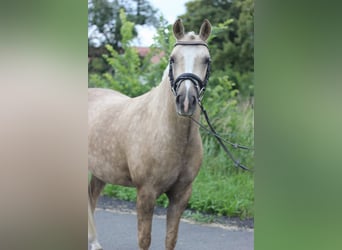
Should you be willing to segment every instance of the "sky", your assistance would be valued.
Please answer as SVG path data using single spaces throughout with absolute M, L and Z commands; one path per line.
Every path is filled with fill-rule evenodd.
M 184 14 L 186 12 L 185 3 L 190 1 L 188 0 L 150 0 L 151 5 L 160 10 L 166 20 L 171 24 L 173 24 L 176 20 L 177 16 Z M 137 29 L 138 33 L 138 37 L 134 42 L 135 45 L 142 46 L 150 46 L 153 42 L 153 37 L 156 33 L 156 32 L 155 28 L 151 27 L 143 26 L 138 26 Z
M 174 23 L 178 15 L 181 15 L 185 13 L 185 3 L 190 1 L 188 0 L 150 0 L 150 3 L 155 7 L 160 10 L 166 19 L 167 21 L 168 19 L 169 23 Z

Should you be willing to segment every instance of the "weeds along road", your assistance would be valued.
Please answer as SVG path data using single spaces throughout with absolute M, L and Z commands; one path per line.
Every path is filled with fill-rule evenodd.
M 179 229 L 178 239 L 176 247 L 177 250 L 228 250 L 253 250 L 254 232 L 254 228 L 242 228 L 234 225 L 212 224 L 200 224 L 182 219 Z M 128 206 L 135 206 L 127 203 L 123 206 L 122 205 L 117 208 L 102 205 L 104 202 L 108 202 L 101 197 L 95 213 L 95 220 L 99 241 L 105 250 L 133 250 L 138 249 L 137 236 L 137 220 L 135 210 Z M 150 250 L 160 250 L 165 249 L 164 244 L 166 229 L 166 217 L 160 212 L 154 215 L 152 229 L 152 241 Z

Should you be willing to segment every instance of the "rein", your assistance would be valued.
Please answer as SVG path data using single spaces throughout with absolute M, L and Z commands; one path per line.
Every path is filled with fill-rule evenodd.
M 210 130 L 206 128 L 203 124 L 196 120 L 192 117 L 189 118 L 203 129 L 209 134 L 215 137 L 226 153 L 229 157 L 234 163 L 235 167 L 239 167 L 243 169 L 244 170 L 252 172 L 249 168 L 248 168 L 239 162 L 241 161 L 236 160 L 223 142 L 225 142 L 231 145 L 235 148 L 243 149 L 248 150 L 252 150 L 254 149 L 244 146 L 240 145 L 236 143 L 233 143 L 223 138 L 216 132 L 211 123 L 209 119 L 208 115 L 201 102 L 198 102 L 199 105 L 203 114 L 204 114 L 206 121 L 210 129 Z

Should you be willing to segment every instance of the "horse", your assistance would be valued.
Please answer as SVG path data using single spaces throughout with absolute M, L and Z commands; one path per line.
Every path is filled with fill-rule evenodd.
M 192 183 L 199 171 L 203 155 L 202 143 L 198 126 L 189 117 L 199 120 L 200 114 L 199 103 L 202 97 L 209 77 L 210 67 L 210 57 L 207 40 L 211 32 L 211 24 L 206 18 L 201 25 L 199 35 L 193 32 L 185 33 L 182 21 L 178 19 L 173 25 L 173 32 L 176 42 L 171 54 L 169 64 L 165 70 L 160 84 L 148 92 L 140 96 L 132 98 L 115 91 L 107 89 L 93 88 L 88 88 L 88 169 L 91 174 L 91 179 L 88 185 L 88 242 L 92 250 L 102 249 L 97 239 L 93 215 L 98 197 L 106 183 L 137 188 L 136 208 L 137 212 L 138 242 L 140 250 L 148 250 L 151 242 L 152 219 L 156 198 L 165 193 L 169 201 L 167 212 L 167 229 L 165 243 L 165 249 L 170 250 L 174 249 L 176 244 L 179 224 L 181 216 L 187 205 L 192 191 Z

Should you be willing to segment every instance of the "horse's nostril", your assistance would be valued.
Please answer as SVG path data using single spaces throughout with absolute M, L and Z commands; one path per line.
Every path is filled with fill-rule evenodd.
M 193 96 L 192 103 L 194 106 L 196 104 L 196 100 L 195 96 Z
M 180 101 L 179 98 L 180 100 L 180 95 L 177 95 L 176 100 L 177 105 Z

